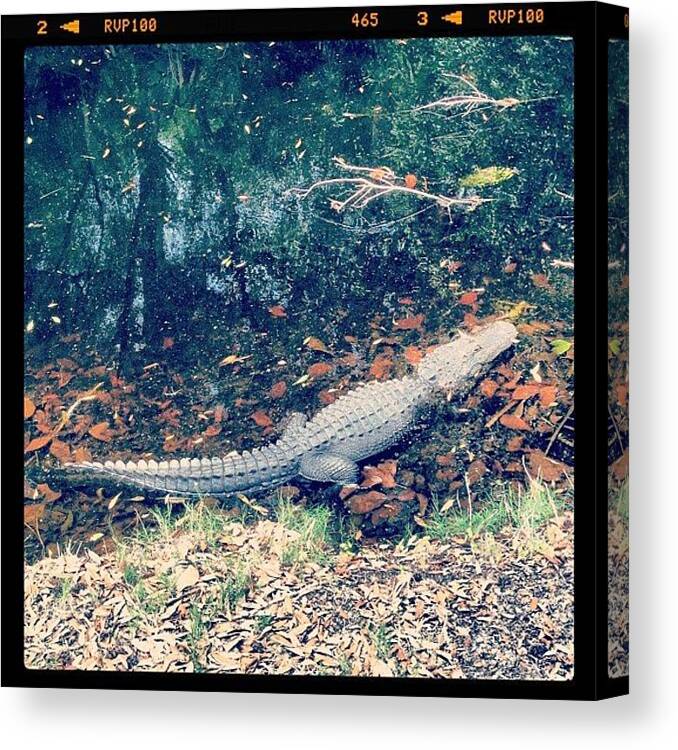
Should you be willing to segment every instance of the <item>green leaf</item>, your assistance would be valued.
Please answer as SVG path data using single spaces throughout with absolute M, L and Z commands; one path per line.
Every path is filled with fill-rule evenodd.
M 572 346 L 572 342 L 562 339 L 555 339 L 551 341 L 551 347 L 552 351 L 556 356 L 560 356 L 566 353 L 570 350 Z
M 618 356 L 621 350 L 621 345 L 618 339 L 610 339 L 608 343 L 609 350 L 611 351 L 614 356 Z

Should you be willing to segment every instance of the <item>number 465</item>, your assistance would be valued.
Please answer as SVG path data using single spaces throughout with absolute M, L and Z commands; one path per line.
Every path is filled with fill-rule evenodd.
M 362 14 L 356 13 L 352 15 L 352 24 L 357 28 L 364 27 L 362 28 L 377 27 L 379 22 L 379 16 L 378 12 L 371 12 Z

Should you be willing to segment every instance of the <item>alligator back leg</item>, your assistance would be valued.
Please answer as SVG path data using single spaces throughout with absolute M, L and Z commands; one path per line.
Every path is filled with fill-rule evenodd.
M 357 483 L 359 472 L 359 468 L 357 464 L 349 459 L 336 453 L 327 452 L 325 453 L 307 455 L 302 458 L 300 465 L 300 474 L 307 479 L 314 481 L 329 482 L 344 485 Z

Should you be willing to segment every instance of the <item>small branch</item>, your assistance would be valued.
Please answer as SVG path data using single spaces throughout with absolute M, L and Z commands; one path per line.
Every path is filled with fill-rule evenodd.
M 413 112 L 427 111 L 439 109 L 452 110 L 458 110 L 460 116 L 465 117 L 473 113 L 488 110 L 495 110 L 499 112 L 513 108 L 525 102 L 512 96 L 499 99 L 493 98 L 482 92 L 468 79 L 462 76 L 454 74 L 446 74 L 447 77 L 452 78 L 465 86 L 467 90 L 459 94 L 442 98 L 437 100 L 414 108 Z
M 362 209 L 375 200 L 397 193 L 411 195 L 420 199 L 432 201 L 443 208 L 464 207 L 470 211 L 490 200 L 474 196 L 459 198 L 433 193 L 419 188 L 414 185 L 409 186 L 407 178 L 400 179 L 389 167 L 365 167 L 348 164 L 342 157 L 334 157 L 333 161 L 341 168 L 358 176 L 330 178 L 317 181 L 307 188 L 295 188 L 287 192 L 304 199 L 309 197 L 314 191 L 329 187 L 351 187 L 351 193 L 344 199 L 330 198 L 330 205 L 338 214 L 350 208 Z

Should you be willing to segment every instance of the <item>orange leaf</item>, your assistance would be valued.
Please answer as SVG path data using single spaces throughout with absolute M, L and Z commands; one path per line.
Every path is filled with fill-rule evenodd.
M 513 414 L 503 414 L 499 420 L 502 425 L 510 429 L 529 431 L 531 430 L 530 426 L 521 418 Z
M 625 408 L 627 404 L 628 398 L 628 385 L 624 383 L 622 384 L 618 384 L 615 388 L 617 402 L 620 407 Z
M 540 391 L 540 403 L 543 408 L 547 408 L 551 406 L 556 400 L 557 396 L 557 390 L 556 386 L 549 385 L 551 386 L 543 386 Z
M 524 439 L 523 436 L 518 435 L 510 438 L 507 442 L 507 450 L 510 452 L 515 452 L 520 450 Z
M 40 449 L 48 444 L 52 438 L 52 434 L 46 434 L 33 439 L 28 444 L 25 448 L 25 452 L 29 452 L 36 451 Z
M 412 189 L 417 185 L 417 177 L 413 174 L 407 174 L 404 178 L 404 182 L 406 187 Z
M 540 478 L 547 482 L 557 481 L 568 471 L 568 467 L 564 464 L 558 461 L 549 458 L 541 451 L 535 450 L 530 453 L 528 461 L 532 475 Z
M 358 495 L 354 495 L 345 501 L 346 505 L 351 512 L 359 514 L 364 514 L 372 511 L 384 503 L 388 497 L 385 494 L 377 491 L 372 491 Z
M 96 424 L 89 429 L 89 434 L 96 439 L 105 442 L 109 442 L 112 440 L 113 436 L 109 428 L 108 422 L 104 421 Z
M 221 427 L 216 424 L 209 425 L 204 431 L 203 434 L 206 438 L 213 437 L 221 433 Z
M 393 364 L 390 358 L 385 355 L 379 355 L 373 362 L 369 371 L 371 375 L 380 380 L 385 379 L 388 375 Z
M 465 293 L 460 296 L 458 301 L 460 305 L 465 305 L 469 306 L 474 305 L 477 301 L 478 297 L 478 293 L 475 291 L 471 291 Z
M 308 376 L 315 378 L 321 377 L 332 371 L 332 366 L 326 363 L 315 363 L 308 368 Z
M 539 274 L 533 274 L 531 278 L 534 285 L 539 288 L 549 288 L 549 281 L 547 276 L 544 274 L 537 273 Z
M 274 305 L 268 309 L 269 313 L 274 317 L 281 318 L 288 316 L 284 307 L 280 305 Z
M 329 353 L 327 346 L 319 339 L 315 337 L 310 337 L 305 341 L 305 345 L 310 349 L 315 351 L 319 351 Z
M 273 423 L 269 416 L 264 412 L 260 410 L 256 410 L 251 416 L 251 417 L 258 426 L 263 427 L 270 427 Z
M 60 498 L 62 494 L 60 491 L 52 490 L 47 483 L 42 483 L 37 485 L 37 490 L 48 502 L 52 502 Z
M 45 504 L 40 503 L 38 504 L 32 504 L 24 507 L 24 523 L 29 526 L 36 527 L 43 515 L 45 510 Z
M 629 458 L 628 449 L 626 449 L 620 458 L 615 461 L 611 466 L 614 476 L 621 481 L 628 476 Z
M 526 400 L 536 395 L 540 390 L 539 386 L 534 384 L 530 384 L 526 385 L 518 385 L 513 392 L 512 398 L 519 401 Z
M 480 384 L 480 391 L 485 397 L 490 398 L 494 395 L 498 388 L 498 384 L 493 380 L 488 378 L 483 380 Z
M 272 398 L 282 398 L 286 394 L 287 388 L 285 381 L 279 381 L 272 385 L 269 394 Z
M 75 449 L 73 456 L 75 462 L 80 463 L 93 460 L 91 454 L 83 445 Z
M 399 330 L 417 330 L 422 328 L 425 316 L 422 313 L 417 315 L 404 318 L 394 321 L 393 326 Z
M 423 354 L 419 348 L 415 346 L 408 346 L 404 351 L 404 355 L 407 362 L 413 365 L 417 364 L 422 360 Z
M 224 416 L 225 412 L 224 406 L 222 404 L 218 404 L 215 408 L 214 413 L 214 420 L 215 424 L 219 424 L 222 420 Z
M 71 454 L 70 447 L 66 443 L 55 438 L 50 447 L 49 452 L 61 461 L 64 462 L 71 460 Z
M 173 347 L 174 345 L 174 339 L 170 337 L 164 337 L 163 340 L 162 345 L 163 349 L 169 349 Z
M 322 404 L 328 405 L 335 402 L 338 397 L 336 393 L 324 390 L 317 395 Z
M 36 411 L 36 407 L 33 401 L 29 397 L 25 395 L 24 398 L 24 419 L 30 419 Z

